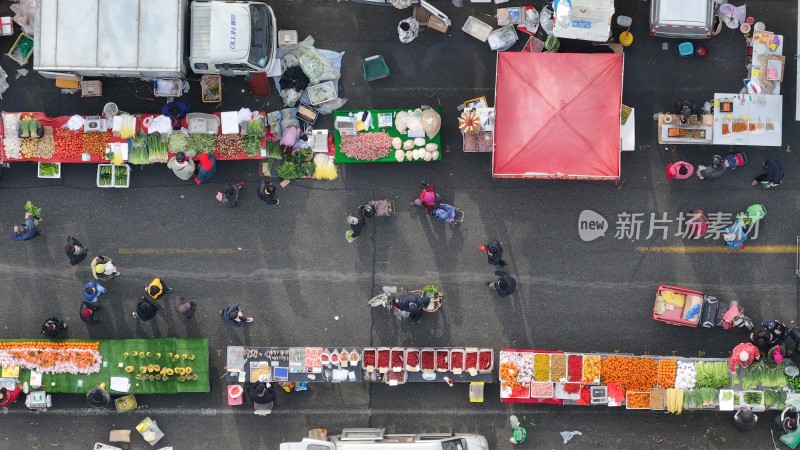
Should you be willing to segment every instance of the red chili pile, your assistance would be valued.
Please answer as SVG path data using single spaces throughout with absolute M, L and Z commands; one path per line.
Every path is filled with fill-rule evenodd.
M 563 388 L 564 392 L 570 394 L 576 394 L 580 391 L 581 385 L 580 387 L 580 383 L 564 383 Z
M 473 369 L 477 369 L 478 356 L 477 352 L 468 352 L 466 355 L 466 362 L 464 368 L 466 370 L 473 368 Z
M 377 367 L 383 368 L 387 368 L 389 367 L 390 357 L 390 351 L 388 350 L 382 350 L 378 351 L 378 363 Z
M 422 352 L 422 361 L 421 368 L 425 370 L 432 370 L 435 368 L 434 361 L 434 352 L 430 351 Z
M 396 350 L 391 352 L 391 367 L 402 367 L 403 365 L 403 351 L 400 351 Z
M 489 370 L 491 366 L 492 362 L 492 353 L 490 352 L 481 352 L 479 358 L 479 366 L 481 370 Z
M 368 367 L 366 366 L 370 366 L 374 367 L 375 365 L 375 352 L 373 351 L 365 351 L 363 355 L 363 366 Z
M 406 361 L 407 365 L 411 367 L 415 367 L 419 365 L 419 353 L 417 352 L 408 352 L 407 355 Z
M 450 360 L 451 358 L 450 364 L 451 370 L 454 369 L 462 369 L 463 371 L 463 353 L 459 351 L 460 352 L 453 352 L 452 351 Z
M 66 128 L 54 128 L 53 132 L 55 143 L 55 155 L 60 158 L 76 158 L 80 157 L 83 151 L 82 148 L 82 131 L 73 131 Z
M 583 363 L 581 355 L 569 355 L 567 364 L 568 368 L 568 381 L 581 381 L 582 375 L 582 365 Z
M 437 369 L 442 370 L 448 370 L 449 368 L 448 363 L 447 352 L 445 351 L 437 351 L 436 355 L 437 365 Z
M 111 133 L 107 132 L 93 132 L 89 133 L 82 133 L 81 139 L 83 152 L 100 156 L 104 156 L 106 147 L 111 136 Z

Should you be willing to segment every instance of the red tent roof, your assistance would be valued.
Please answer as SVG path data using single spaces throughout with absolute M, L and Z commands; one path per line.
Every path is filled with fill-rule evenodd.
M 623 68 L 623 57 L 619 54 L 522 53 L 502 52 L 498 55 L 495 104 L 496 112 L 494 136 L 493 177 L 598 179 L 605 180 L 618 180 L 620 173 L 620 116 Z

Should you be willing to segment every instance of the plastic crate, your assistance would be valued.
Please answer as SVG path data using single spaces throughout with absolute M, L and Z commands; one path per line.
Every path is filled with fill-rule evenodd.
M 80 81 L 81 91 L 81 97 L 97 97 L 102 96 L 102 85 L 101 81 L 97 80 L 90 80 L 86 81 Z
M 222 100 L 222 86 L 221 77 L 218 75 L 203 75 L 202 79 L 203 83 L 208 86 L 215 87 L 218 91 L 218 98 L 214 98 L 206 95 L 211 90 L 200 87 L 202 92 L 201 97 L 202 102 L 207 103 L 220 103 Z
M 364 59 L 362 63 L 363 74 L 366 81 L 372 81 L 383 78 L 388 77 L 390 73 L 389 69 L 382 55 L 374 55 Z
M 47 163 L 49 164 L 53 164 L 57 165 L 58 169 L 58 173 L 56 175 L 52 176 L 43 176 L 41 173 L 41 168 L 42 162 L 38 162 L 37 165 L 37 174 L 38 178 L 48 178 L 52 179 L 61 178 L 61 163 L 58 162 L 54 163 Z
M 480 20 L 473 16 L 469 16 L 466 22 L 462 27 L 462 31 L 470 35 L 483 42 L 486 42 L 489 36 L 493 30 L 492 26 Z
M 278 39 L 278 47 L 288 49 L 294 49 L 298 48 L 298 34 L 296 30 L 279 30 L 277 35 Z
M 690 42 L 683 42 L 678 45 L 678 52 L 681 57 L 687 57 L 691 56 L 694 52 L 694 48 L 692 43 Z
M 97 187 L 102 188 L 128 188 L 130 181 L 130 166 L 126 164 L 123 164 L 119 166 L 116 166 L 112 164 L 98 164 L 96 180 Z M 111 180 L 109 184 L 101 184 L 100 177 L 101 179 L 101 168 L 106 167 L 111 168 Z M 124 184 L 117 184 L 117 174 L 123 167 L 126 172 L 126 176 Z
M 22 66 L 24 66 L 29 60 L 33 54 L 34 38 L 25 33 L 21 33 L 7 54 L 10 58 Z

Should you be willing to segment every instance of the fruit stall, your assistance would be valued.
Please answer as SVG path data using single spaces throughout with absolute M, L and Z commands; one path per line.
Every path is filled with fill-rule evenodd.
M 800 392 L 800 372 L 796 367 L 759 360 L 747 368 L 731 372 L 727 359 L 709 358 L 691 358 L 618 354 L 570 353 L 556 351 L 507 349 L 500 352 L 499 365 L 500 394 L 502 403 L 536 403 L 558 405 L 588 405 L 623 406 L 627 409 L 648 409 L 679 414 L 683 410 L 706 410 L 731 411 L 746 403 L 756 411 L 783 409 L 788 394 Z
M 200 152 L 211 152 L 220 160 L 260 159 L 266 155 L 270 147 L 278 145 L 270 137 L 264 123 L 265 114 L 260 112 L 251 113 L 249 120 L 239 121 L 238 113 L 234 111 L 210 114 L 190 113 L 178 123 L 182 129 L 174 132 L 169 118 L 155 114 L 135 114 L 119 113 L 107 116 L 62 116 L 51 118 L 39 112 L 18 113 L 2 112 L 2 140 L 0 158 L 3 162 L 40 162 L 38 175 L 43 178 L 60 178 L 60 163 L 109 163 L 119 168 L 124 163 L 141 165 L 166 162 L 180 150 L 195 158 Z M 116 170 L 110 187 L 121 187 L 116 182 L 117 174 L 129 176 L 129 170 Z M 98 180 L 102 173 L 98 169 Z
M 465 348 L 448 348 L 360 347 L 337 348 L 309 347 L 254 347 L 228 346 L 227 351 L 227 367 L 230 382 L 257 382 L 263 375 L 268 381 L 281 382 L 381 382 L 391 385 L 397 385 L 409 382 L 446 381 L 445 377 L 454 382 L 492 382 L 492 372 L 494 365 L 493 349 Z
M 442 157 L 441 140 L 441 123 L 440 108 L 418 108 L 413 110 L 390 109 L 353 111 L 337 110 L 333 112 L 334 120 L 335 163 L 402 162 L 412 161 L 421 162 L 440 161 Z
M 209 392 L 209 363 L 207 339 L 188 339 L 167 338 L 159 339 L 104 340 L 94 341 L 66 340 L 0 340 L 0 365 L 2 369 L 1 385 L 12 388 L 15 383 L 28 382 L 33 389 L 41 388 L 49 393 L 83 394 L 104 382 L 111 394 L 167 394 L 197 392 Z

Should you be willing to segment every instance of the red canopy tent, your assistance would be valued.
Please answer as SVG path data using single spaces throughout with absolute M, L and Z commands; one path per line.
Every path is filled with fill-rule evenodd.
M 623 71 L 623 58 L 620 54 L 523 53 L 501 52 L 498 56 L 496 81 L 493 178 L 512 178 L 620 180 L 620 117 Z

